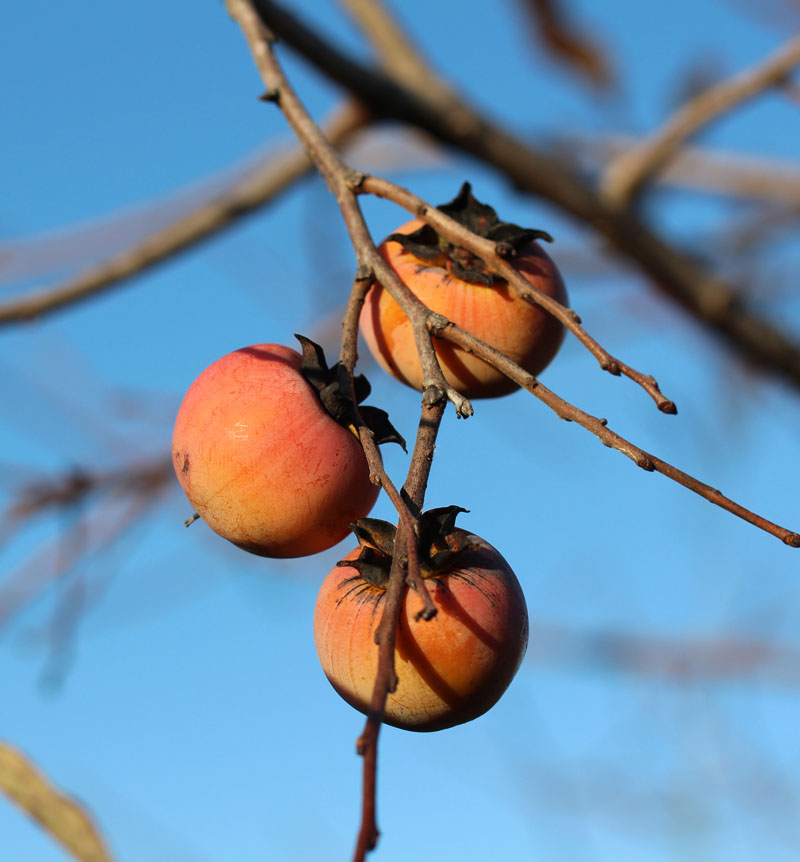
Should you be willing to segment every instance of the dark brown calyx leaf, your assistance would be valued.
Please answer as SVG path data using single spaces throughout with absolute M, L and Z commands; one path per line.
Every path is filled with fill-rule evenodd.
M 385 589 L 388 584 L 392 558 L 370 546 L 362 546 L 358 558 L 351 560 L 344 560 L 337 563 L 337 567 L 351 567 L 356 569 L 363 579 L 374 586 Z
M 419 558 L 421 574 L 425 578 L 434 576 L 456 566 L 459 558 L 464 552 L 479 547 L 476 537 L 455 528 L 456 516 L 469 510 L 456 506 L 448 506 L 429 510 L 421 515 L 418 523 L 419 533 Z M 396 527 L 386 521 L 370 518 L 361 518 L 351 525 L 351 529 L 358 539 L 361 549 L 359 556 L 355 561 L 342 561 L 336 565 L 355 567 L 368 582 L 376 586 L 383 587 L 387 584 L 394 550 Z
M 429 510 L 421 516 L 419 525 L 421 550 L 424 549 L 426 577 L 453 566 L 462 552 L 475 547 L 475 543 L 467 539 L 467 534 L 455 531 L 455 522 L 458 515 L 469 511 L 459 506 L 449 506 Z
M 396 530 L 395 526 L 383 520 L 370 518 L 361 518 L 350 525 L 360 544 L 359 556 L 354 560 L 339 561 L 336 566 L 355 568 L 366 581 L 374 586 L 386 589 L 388 582 L 394 550 Z
M 404 439 L 394 427 L 391 423 L 387 412 L 380 408 L 369 406 L 360 406 L 359 409 L 364 422 L 374 435 L 377 444 L 393 442 L 397 443 L 406 451 L 406 444 Z
M 303 335 L 295 334 L 302 347 L 302 374 L 315 391 L 326 412 L 341 425 L 348 429 L 356 429 L 363 424 L 371 431 L 376 443 L 396 442 L 406 451 L 405 440 L 392 425 L 386 412 L 378 408 L 357 406 L 371 393 L 371 386 L 364 375 L 354 376 L 352 390 L 355 396 L 355 404 L 350 395 L 349 375 L 346 368 L 339 362 L 329 369 L 322 347 Z
M 380 551 L 389 557 L 393 557 L 396 531 L 396 527 L 390 523 L 379 519 L 371 518 L 360 518 L 354 523 L 350 525 L 361 546 L 370 546 Z
M 393 233 L 387 237 L 386 241 L 396 241 L 405 249 L 421 260 L 432 265 L 446 266 L 446 251 L 449 244 L 439 236 L 431 226 L 426 224 L 409 234 Z
M 544 231 L 524 228 L 512 223 L 501 221 L 492 207 L 476 200 L 472 194 L 471 185 L 465 181 L 454 200 L 437 207 L 443 212 L 476 234 L 495 243 L 497 254 L 505 259 L 513 259 L 523 247 L 532 241 L 542 239 L 552 243 L 552 237 Z M 426 264 L 444 267 L 457 278 L 467 282 L 487 286 L 506 283 L 503 278 L 490 271 L 483 260 L 470 252 L 447 241 L 427 224 L 408 235 L 393 233 L 386 239 L 398 242 L 404 249 Z
M 424 547 L 447 547 L 447 536 L 453 532 L 457 516 L 461 513 L 468 513 L 466 509 L 455 505 L 431 509 L 425 512 L 420 516 L 419 523 L 420 545 Z
M 295 333 L 295 337 L 300 342 L 302 351 L 302 372 L 307 381 L 318 391 L 326 385 L 329 381 L 330 374 L 322 347 L 304 336 Z

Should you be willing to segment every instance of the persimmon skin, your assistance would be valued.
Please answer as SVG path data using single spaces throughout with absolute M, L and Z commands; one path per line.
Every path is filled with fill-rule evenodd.
M 454 276 L 442 267 L 425 264 L 394 240 L 379 245 L 381 255 L 413 293 L 428 307 L 507 355 L 531 374 L 538 375 L 554 357 L 563 341 L 563 325 L 541 308 L 519 298 L 506 283 L 489 287 L 468 283 Z M 422 375 L 411 325 L 398 304 L 381 285 L 374 284 L 367 295 L 360 319 L 361 330 L 372 355 L 385 371 L 415 389 L 422 389 Z M 435 339 L 434 345 L 447 382 L 465 396 L 471 398 L 497 397 L 515 391 L 518 386 L 482 360 L 441 339 Z M 531 241 L 513 258 L 513 265 L 531 284 L 563 304 L 567 303 L 566 289 L 557 267 L 537 242 Z M 413 220 L 399 227 L 396 233 L 409 234 L 421 226 L 421 221 Z
M 251 553 L 271 557 L 295 557 L 313 554 L 333 546 L 348 534 L 350 522 L 369 513 L 380 490 L 370 482 L 368 466 L 357 436 L 337 423 L 324 409 L 311 386 L 301 374 L 301 355 L 282 344 L 257 344 L 226 355 L 204 370 L 190 387 L 179 410 L 173 434 L 173 459 L 176 475 L 186 495 L 204 521 L 220 535 Z
M 528 617 L 524 596 L 516 577 L 502 556 L 490 544 L 476 537 L 481 547 L 465 552 L 457 568 L 425 579 L 438 614 L 430 621 L 414 619 L 422 604 L 418 596 L 408 589 L 401 613 L 395 652 L 398 687 L 388 696 L 384 721 L 393 726 L 412 731 L 436 731 L 468 722 L 482 715 L 496 703 L 510 684 L 524 656 L 528 637 Z M 335 567 L 324 581 L 317 598 L 314 619 L 315 642 L 322 668 L 337 693 L 353 707 L 366 715 L 372 695 L 378 663 L 378 647 L 373 639 L 383 611 L 385 591 L 366 582 L 354 567 Z M 358 548 L 345 557 L 345 561 L 357 558 Z

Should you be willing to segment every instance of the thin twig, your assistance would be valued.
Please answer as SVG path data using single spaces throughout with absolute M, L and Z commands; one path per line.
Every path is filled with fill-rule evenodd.
M 707 500 L 779 539 L 790 547 L 800 547 L 800 535 L 776 524 L 752 512 L 724 495 L 719 491 L 640 448 L 608 428 L 606 420 L 595 417 L 576 407 L 558 396 L 506 356 L 451 322 L 443 323 L 432 316 L 431 323 L 438 335 L 483 359 L 549 406 L 560 418 L 576 422 L 596 436 L 608 447 L 616 449 L 631 459 L 642 469 L 661 473 Z
M 235 224 L 242 217 L 273 199 L 312 169 L 312 163 L 300 147 L 295 147 L 285 155 L 272 155 L 262 164 L 199 208 L 173 221 L 165 228 L 124 250 L 108 260 L 61 284 L 43 289 L 30 291 L 20 298 L 0 305 L 0 326 L 34 319 L 92 297 L 135 276 Z M 369 121 L 369 114 L 355 102 L 349 102 L 339 109 L 326 126 L 326 134 L 333 144 L 342 145 Z
M 404 557 L 408 546 L 405 531 L 401 525 L 396 536 L 396 549 L 392 564 L 383 612 L 376 634 L 379 653 L 378 669 L 366 723 L 357 743 L 357 751 L 363 758 L 362 818 L 353 862 L 363 862 L 367 853 L 374 848 L 379 834 L 376 812 L 376 783 L 378 739 L 388 695 L 395 690 L 397 683 L 394 662 L 396 635 L 403 603 Z M 422 510 L 436 439 L 445 408 L 445 401 L 432 405 L 423 405 L 410 467 L 402 494 L 417 513 Z
M 360 191 L 391 200 L 432 226 L 436 231 L 455 244 L 472 252 L 482 259 L 491 269 L 503 277 L 522 298 L 545 309 L 570 330 L 597 360 L 601 368 L 616 376 L 622 374 L 640 385 L 654 400 L 659 410 L 672 415 L 677 412 L 674 403 L 663 396 L 655 379 L 651 376 L 642 374 L 614 357 L 583 329 L 577 314 L 531 284 L 506 260 L 497 254 L 494 242 L 477 236 L 467 228 L 440 211 L 431 207 L 419 197 L 394 183 L 379 177 L 364 174 L 359 187 Z
M 601 181 L 601 194 L 612 207 L 626 207 L 654 174 L 661 170 L 689 138 L 739 105 L 755 97 L 768 88 L 781 84 L 800 61 L 800 37 L 796 37 L 759 63 L 732 77 L 703 91 L 673 114 L 663 125 L 635 148 L 627 151 L 608 166 Z
M 647 178 L 648 182 L 654 185 L 711 193 L 751 201 L 777 202 L 797 206 L 800 202 L 800 171 L 796 162 L 771 158 L 758 157 L 694 146 L 684 145 L 658 173 Z M 642 146 L 642 139 L 621 135 L 612 135 L 604 138 L 594 135 L 565 138 L 563 143 L 593 170 L 603 168 L 608 171 L 608 163 L 619 159 Z
M 369 280 L 355 279 L 342 323 L 343 331 L 339 358 L 342 365 L 347 371 L 350 391 L 349 395 L 359 422 L 357 430 L 371 473 L 390 498 L 408 535 L 414 537 L 415 541 L 407 543 L 408 564 L 407 579 L 409 586 L 419 595 L 423 606 L 416 617 L 431 620 L 437 613 L 420 570 L 417 519 L 385 470 L 381 454 L 372 432 L 363 419 L 356 400 L 354 388 L 354 371 L 357 359 L 357 343 L 359 315 L 367 292 L 372 284 Z
M 397 20 L 380 0 L 339 0 L 340 5 L 346 9 L 373 47 L 376 59 L 383 69 L 417 93 L 445 108 L 454 101 L 452 91 L 434 72 L 414 46 Z

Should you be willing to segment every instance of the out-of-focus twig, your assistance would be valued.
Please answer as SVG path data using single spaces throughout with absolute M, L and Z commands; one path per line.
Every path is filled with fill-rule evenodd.
M 679 684 L 688 682 L 719 683 L 768 682 L 777 686 L 800 686 L 800 652 L 795 648 L 736 633 L 705 637 L 689 634 L 673 637 L 616 630 L 578 630 L 540 621 L 532 621 L 529 646 L 525 661 L 553 666 L 597 669 L 671 681 Z
M 173 471 L 171 459 L 156 459 L 129 464 L 104 472 L 77 469 L 50 479 L 32 482 L 19 489 L 15 500 L 3 514 L 4 531 L 0 540 L 32 519 L 50 513 L 74 513 L 84 521 L 112 507 L 116 515 L 110 519 L 100 519 L 90 538 L 74 547 L 69 546 L 59 560 L 57 550 L 65 548 L 58 537 L 40 548 L 0 582 L 0 627 L 49 586 L 58 581 L 89 555 L 110 547 L 150 509 L 157 503 L 172 485 Z M 116 510 L 116 504 L 125 504 L 121 512 Z
M 521 0 L 523 6 L 529 10 L 534 19 L 539 35 L 545 46 L 557 59 L 583 76 L 586 81 L 597 88 L 608 88 L 613 81 L 614 76 L 610 61 L 606 52 L 587 35 L 579 30 L 566 14 L 561 3 L 556 0 Z
M 114 256 L 110 259 L 61 284 L 29 292 L 21 297 L 0 305 L 0 326 L 37 318 L 94 296 L 136 275 L 234 224 L 243 216 L 264 205 L 310 171 L 311 163 L 301 148 L 297 147 L 287 153 L 272 157 L 210 201 L 174 221 L 162 230 Z M 354 101 L 341 108 L 326 126 L 326 132 L 335 145 L 342 145 L 369 121 L 368 113 Z
M 742 103 L 758 95 L 766 89 L 785 81 L 788 75 L 800 62 L 800 36 L 789 41 L 779 50 L 756 65 L 728 79 L 705 90 L 674 113 L 665 124 L 635 148 L 621 155 L 608 166 L 600 185 L 602 197 L 614 208 L 626 207 L 652 176 L 664 166 L 689 138 Z
M 41 825 L 44 830 L 64 847 L 77 862 L 112 862 L 112 857 L 92 819 L 83 807 L 59 790 L 17 749 L 5 743 L 0 743 L 0 788 L 10 800 Z
M 647 181 L 656 186 L 665 186 L 717 194 L 747 200 L 774 202 L 800 206 L 800 170 L 797 164 L 773 159 L 766 159 L 687 146 L 683 146 L 661 170 Z M 641 143 L 638 139 L 621 136 L 604 137 L 583 138 L 566 140 L 565 145 L 577 153 L 590 169 L 601 169 L 606 160 L 624 158 L 626 153 L 636 150 Z

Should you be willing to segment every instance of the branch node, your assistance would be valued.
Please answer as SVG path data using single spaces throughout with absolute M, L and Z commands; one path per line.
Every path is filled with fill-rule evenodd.
M 649 457 L 645 455 L 641 455 L 636 458 L 635 464 L 641 468 L 646 471 L 651 472 L 655 471 L 655 465 Z
M 280 106 L 280 100 L 281 94 L 279 88 L 275 87 L 272 87 L 259 96 L 259 101 L 267 103 L 273 103 Z
M 425 322 L 428 329 L 433 333 L 441 331 L 450 325 L 450 320 L 441 314 L 435 312 L 431 312 L 426 317 Z
M 364 262 L 360 262 L 355 275 L 355 280 L 361 282 L 371 280 L 374 274 L 371 266 Z
M 430 383 L 423 386 L 423 405 L 426 407 L 433 407 L 442 402 L 448 395 L 439 383 Z
M 344 179 L 347 186 L 354 193 L 359 193 L 368 175 L 360 171 L 353 169 L 347 171 Z

